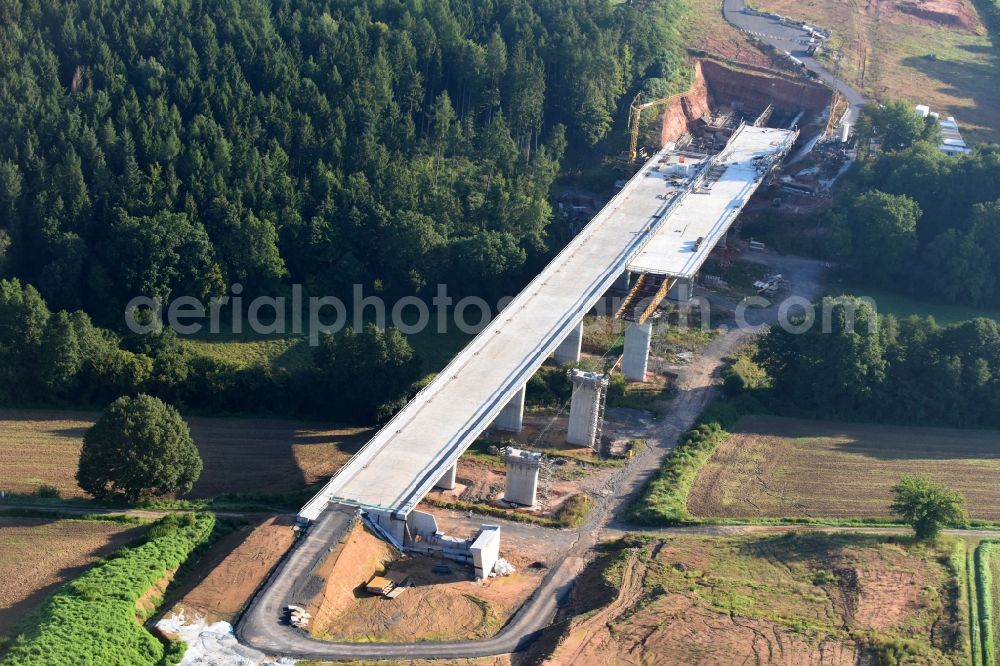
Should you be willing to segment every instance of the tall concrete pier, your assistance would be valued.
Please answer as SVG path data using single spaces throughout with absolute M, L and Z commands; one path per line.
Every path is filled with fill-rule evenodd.
M 494 427 L 498 430 L 515 433 L 520 432 L 523 428 L 523 421 L 525 398 L 525 387 L 523 386 L 507 403 L 494 422 Z
M 641 382 L 645 380 L 653 328 L 652 321 L 641 324 L 632 322 L 627 328 L 625 333 L 624 354 L 622 360 L 622 372 L 627 380 Z
M 562 365 L 568 363 L 577 363 L 580 359 L 581 349 L 583 334 L 583 321 L 581 320 L 579 324 L 573 328 L 560 345 L 556 349 L 554 353 L 554 359 L 557 364 Z
M 573 368 L 568 374 L 572 387 L 570 414 L 567 437 L 568 443 L 597 449 L 602 426 L 605 397 L 609 380 L 606 374 L 594 372 L 587 372 Z

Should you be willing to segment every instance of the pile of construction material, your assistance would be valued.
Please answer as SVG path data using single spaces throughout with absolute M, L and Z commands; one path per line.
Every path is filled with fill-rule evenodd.
M 285 609 L 289 623 L 293 626 L 304 630 L 307 629 L 311 616 L 304 608 L 294 605 L 288 605 Z
M 388 599 L 394 599 L 401 595 L 407 589 L 410 582 L 409 577 L 403 573 L 389 571 L 383 576 L 374 576 L 366 585 L 366 591 L 370 594 L 377 596 L 381 596 Z
M 498 558 L 490 575 L 493 576 L 509 576 L 515 572 L 515 568 L 508 561 L 503 558 Z

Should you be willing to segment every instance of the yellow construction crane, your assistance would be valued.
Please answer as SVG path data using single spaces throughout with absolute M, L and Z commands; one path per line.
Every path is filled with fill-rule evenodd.
M 676 99 L 681 97 L 684 93 L 679 94 L 643 103 L 641 100 L 641 92 L 635 96 L 630 106 L 629 125 L 631 135 L 629 165 L 635 164 L 638 153 L 639 123 L 642 111 L 648 108 L 666 104 Z

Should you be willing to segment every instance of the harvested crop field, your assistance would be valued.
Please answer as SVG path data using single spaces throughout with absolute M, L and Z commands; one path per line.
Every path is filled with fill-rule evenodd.
M 141 537 L 146 532 L 146 527 L 107 521 L 59 520 L 41 518 L 26 518 L 0 517 L 0 636 L 7 634 L 33 609 L 61 584 L 78 575 L 90 565 L 128 543 Z
M 209 624 L 222 620 L 233 624 L 259 587 L 294 541 L 294 518 L 290 516 L 276 516 L 254 525 L 244 525 L 216 542 L 196 565 L 195 574 L 187 579 L 183 595 L 171 612 L 184 612 L 189 621 L 197 617 L 203 618 Z
M 868 631 L 904 645 L 911 656 L 903 663 L 941 666 L 966 662 L 961 625 L 950 600 L 951 575 L 940 560 L 948 550 L 878 537 L 814 534 L 725 538 L 687 536 L 637 542 L 637 546 L 604 555 L 581 576 L 568 611 L 575 616 L 546 663 L 551 665 L 631 663 L 681 664 L 822 664 L 840 666 L 889 662 L 877 659 Z
M 756 416 L 742 418 L 730 437 L 723 441 L 698 475 L 688 498 L 688 512 L 699 517 L 889 517 L 890 489 L 903 474 L 920 474 L 934 479 L 964 494 L 972 518 L 1000 521 L 1000 432 L 861 424 Z
M 195 498 L 211 497 L 226 492 L 261 493 L 298 490 L 331 475 L 369 438 L 370 430 L 362 428 L 338 428 L 329 424 L 314 424 L 272 419 L 186 418 L 204 463 L 202 475 L 189 496 Z M 98 416 L 94 413 L 45 410 L 22 410 L 0 409 L 0 489 L 8 493 L 33 493 L 42 485 L 53 486 L 64 497 L 81 497 L 85 494 L 77 486 L 74 477 L 84 434 Z

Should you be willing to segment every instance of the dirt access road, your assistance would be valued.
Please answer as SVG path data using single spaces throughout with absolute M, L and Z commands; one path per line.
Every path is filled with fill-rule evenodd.
M 528 646 L 553 620 L 559 606 L 566 601 L 577 576 L 606 532 L 631 531 L 624 519 L 628 504 L 658 469 L 678 439 L 719 394 L 718 373 L 726 357 L 764 330 L 764 325 L 777 319 L 778 304 L 758 311 L 760 325 L 744 328 L 732 328 L 713 340 L 699 356 L 681 370 L 677 382 L 678 394 L 670 409 L 647 438 L 648 444 L 629 465 L 619 468 L 606 479 L 584 524 L 575 531 L 562 531 L 502 521 L 502 534 L 516 534 L 518 538 L 530 538 L 534 532 L 537 543 L 554 541 L 551 537 L 558 535 L 558 544 L 566 547 L 565 554 L 554 562 L 539 588 L 495 638 L 471 641 L 367 644 L 357 643 L 333 643 L 315 639 L 281 622 L 282 609 L 298 578 L 308 571 L 334 535 L 344 530 L 345 514 L 329 511 L 311 529 L 308 538 L 293 550 L 257 596 L 237 627 L 237 637 L 244 643 L 268 653 L 308 659 L 329 660 L 410 658 L 469 658 L 511 653 Z M 818 295 L 823 262 L 767 253 L 756 258 L 787 274 L 791 294 L 811 300 Z
M 271 654 L 318 660 L 418 658 L 468 658 L 510 653 L 525 648 L 552 621 L 560 604 L 566 600 L 576 577 L 599 539 L 603 528 L 618 524 L 631 498 L 659 468 L 664 458 L 683 432 L 690 428 L 698 416 L 718 394 L 717 373 L 725 356 L 757 333 L 755 329 L 730 331 L 714 340 L 701 356 L 684 369 L 678 381 L 679 392 L 670 412 L 657 425 L 647 447 L 628 465 L 617 470 L 605 483 L 584 525 L 574 531 L 560 534 L 570 535 L 568 553 L 553 565 L 537 591 L 498 635 L 485 640 L 400 644 L 331 643 L 319 640 L 280 622 L 283 606 L 299 575 L 307 571 L 332 537 L 341 532 L 346 519 L 341 513 L 329 512 L 311 528 L 309 537 L 293 550 L 248 609 L 237 628 L 237 635 L 241 642 Z M 538 538 L 544 540 L 549 530 L 521 525 L 515 531 L 537 530 Z

